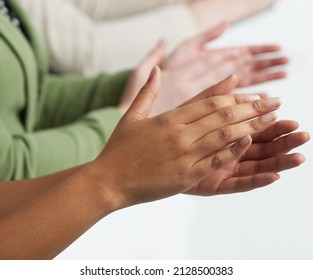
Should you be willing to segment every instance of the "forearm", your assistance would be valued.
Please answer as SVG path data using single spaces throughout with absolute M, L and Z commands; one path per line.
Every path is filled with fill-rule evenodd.
M 266 0 L 262 1 L 256 0 L 231 0 L 233 1 L 225 0 L 198 0 L 189 2 L 189 7 L 193 15 L 200 32 L 204 31 L 211 28 L 224 21 L 232 23 L 247 17 L 263 10 L 271 6 L 276 0 Z
M 92 177 L 88 167 L 84 167 L 74 174 L 56 186 L 35 199 L 30 203 L 7 216 L 0 221 L 0 259 L 48 259 L 53 258 L 57 255 L 88 229 L 103 217 L 111 212 L 113 208 L 111 203 L 106 202 L 111 201 L 109 194 L 105 193 L 104 189 L 93 183 Z M 104 186 L 106 182 L 102 182 Z
M 6 216 L 20 208 L 41 195 L 46 192 L 50 190 L 58 184 L 72 175 L 86 165 L 81 165 L 76 167 L 75 167 L 59 172 L 45 176 L 33 179 L 14 181 L 0 183 L 0 219 Z

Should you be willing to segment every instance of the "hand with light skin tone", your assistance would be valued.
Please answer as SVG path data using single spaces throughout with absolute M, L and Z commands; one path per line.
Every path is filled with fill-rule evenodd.
M 276 98 L 260 98 L 256 95 L 230 94 L 236 83 L 236 79 L 231 77 L 198 95 L 178 108 L 156 117 L 148 118 L 160 86 L 160 71 L 155 67 L 148 81 L 120 122 L 100 155 L 93 161 L 82 166 L 41 178 L 16 182 L 0 183 L 0 259 L 42 259 L 53 258 L 67 247 L 77 238 L 101 219 L 112 212 L 135 204 L 157 200 L 180 193 L 189 193 L 203 195 L 212 195 L 231 191 L 230 187 L 216 181 L 224 182 L 227 176 L 238 176 L 243 172 L 234 168 L 232 175 L 221 174 L 222 179 L 218 180 L 218 171 L 225 169 L 230 170 L 229 166 L 237 162 L 261 161 L 279 157 L 279 170 L 297 166 L 300 161 L 284 156 L 288 150 L 303 144 L 306 140 L 307 133 L 292 133 L 284 140 L 274 140 L 282 134 L 288 133 L 295 128 L 289 120 L 284 123 L 275 121 L 274 111 L 280 107 L 280 101 Z M 268 184 L 271 180 L 264 180 L 256 185 L 254 180 L 250 181 L 239 180 L 233 192 L 239 191 L 241 182 L 245 191 Z M 276 165 L 265 164 L 266 172 L 271 174 L 279 171 Z M 259 150 L 265 148 L 268 152 L 261 155 Z M 258 171 L 265 172 L 262 166 Z M 250 134 L 255 139 L 253 144 Z
M 206 44 L 220 36 L 224 31 L 228 24 L 224 23 L 211 30 L 193 38 L 183 43 L 169 56 L 165 59 L 165 44 L 162 40 L 146 59 L 144 59 L 131 76 L 120 105 L 121 112 L 125 112 L 135 97 L 137 92 L 147 78 L 147 75 L 155 64 L 160 64 L 162 71 L 162 84 L 158 98 L 151 112 L 152 116 L 162 113 L 181 104 L 206 88 L 220 81 L 233 73 L 237 74 L 239 80 L 237 86 L 241 87 L 283 78 L 287 75 L 284 71 L 276 70 L 277 66 L 285 65 L 289 60 L 285 57 L 279 57 L 259 60 L 257 57 L 261 55 L 263 56 L 269 53 L 272 55 L 277 53 L 281 48 L 275 45 L 271 45 L 244 47 L 230 48 L 211 50 L 205 47 Z

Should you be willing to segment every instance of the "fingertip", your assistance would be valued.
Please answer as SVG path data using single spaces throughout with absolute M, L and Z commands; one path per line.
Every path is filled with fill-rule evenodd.
M 243 148 L 249 147 L 251 145 L 252 141 L 252 137 L 249 135 L 247 135 L 245 136 L 239 140 L 239 145 Z
M 307 140 L 306 141 L 306 142 L 310 140 L 311 138 L 311 137 L 310 133 L 306 132 L 305 132 Z
M 276 181 L 280 179 L 281 178 L 280 174 L 276 173 L 273 174 L 276 176 L 273 177 L 273 181 Z
M 235 87 L 236 89 L 236 87 L 238 83 L 238 79 L 239 81 L 237 74 L 234 73 L 232 74 L 227 77 L 222 81 L 221 80 L 220 84 L 224 84 L 228 85 L 231 89 L 232 91 Z
M 305 156 L 299 153 L 295 153 L 294 155 L 293 153 L 293 161 L 295 166 L 299 166 L 303 164 L 306 160 Z
M 159 66 L 155 65 L 152 69 L 150 73 L 150 75 L 147 82 L 150 83 L 156 80 L 158 77 L 160 70 Z
M 257 94 L 259 95 L 261 99 L 264 99 L 269 97 L 269 94 L 264 92 L 262 93 Z

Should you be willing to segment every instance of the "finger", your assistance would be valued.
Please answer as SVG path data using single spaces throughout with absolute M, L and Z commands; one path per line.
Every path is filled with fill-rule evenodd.
M 253 69 L 257 71 L 263 70 L 272 67 L 274 67 L 288 64 L 289 61 L 287 57 L 281 57 L 279 58 L 268 59 L 262 60 L 256 60 L 253 64 Z
M 224 96 L 216 96 L 212 97 L 181 107 L 176 110 L 177 117 L 180 122 L 186 124 L 192 123 L 221 109 L 222 108 L 232 106 L 238 104 L 253 102 L 253 101 L 260 100 L 260 96 L 256 94 L 231 94 Z M 203 129 L 207 129 L 207 124 L 203 124 Z
M 212 97 L 205 102 L 201 102 L 208 108 L 204 108 L 203 110 L 199 109 L 198 113 L 194 113 L 194 116 L 191 116 L 192 111 L 190 109 L 189 115 L 189 119 L 197 117 L 196 123 L 192 123 L 187 129 L 189 134 L 195 136 L 195 139 L 199 139 L 209 133 L 222 128 L 228 125 L 238 124 L 239 123 L 245 121 L 264 115 L 261 120 L 267 121 L 267 117 L 271 117 L 271 115 L 265 115 L 265 114 L 278 109 L 281 104 L 280 98 L 271 98 L 261 99 L 246 103 L 239 104 L 231 106 L 226 106 L 211 113 L 212 109 L 215 105 L 212 101 Z M 256 127 L 259 123 L 251 121 L 253 122 L 248 124 Z M 254 133 L 262 130 L 255 129 Z M 186 118 L 185 123 L 188 124 L 187 120 Z M 188 111 L 189 107 L 184 110 Z M 194 112 L 198 109 L 193 109 Z M 188 112 L 184 113 L 188 115 Z
M 191 175 L 195 177 L 199 181 L 213 173 L 215 171 L 239 159 L 245 152 L 251 144 L 252 139 L 250 135 L 247 135 L 242 138 L 238 140 L 235 144 L 210 156 L 203 158 L 194 164 L 191 169 Z M 206 153 L 205 149 L 203 152 Z
M 203 45 L 221 36 L 229 25 L 227 22 L 222 22 L 215 27 L 195 37 L 195 43 L 196 41 L 199 45 Z
M 287 75 L 288 74 L 284 71 L 282 71 L 271 73 L 261 71 L 251 75 L 251 82 L 247 85 L 253 85 L 262 83 L 274 80 L 282 79 L 286 77 Z
M 231 75 L 225 79 L 217 84 L 213 86 L 210 87 L 191 99 L 180 106 L 181 107 L 188 105 L 213 96 L 224 95 L 230 94 L 236 86 L 238 81 L 237 76 L 235 75 Z
M 304 132 L 297 132 L 299 133 L 294 133 L 278 138 L 277 140 L 265 143 L 257 143 L 252 145 L 242 159 L 243 161 L 252 160 L 259 160 L 268 158 L 279 155 L 285 154 L 294 149 L 302 145 L 307 142 L 310 138 L 309 134 Z
M 234 176 L 246 176 L 269 172 L 275 172 L 275 173 L 294 168 L 302 164 L 305 160 L 304 156 L 300 154 L 296 153 L 295 154 L 285 155 L 281 155 L 266 159 L 262 160 L 249 161 L 245 161 L 239 164 L 237 169 L 234 174 Z
M 233 73 L 237 74 L 238 70 L 238 68 L 241 68 L 243 63 L 241 59 L 242 58 L 229 58 L 231 59 L 226 59 L 219 63 L 210 66 L 206 65 L 207 66 L 203 67 L 202 71 L 197 73 L 197 76 L 193 79 L 195 84 L 198 85 L 200 90 L 202 91 L 206 89 L 209 85 L 209 83 L 213 84 L 212 80 L 213 81 L 218 81 L 224 79 L 228 77 Z
M 226 180 L 222 182 L 216 191 L 216 194 L 226 194 L 242 192 L 250 191 L 254 189 L 263 187 L 273 183 L 273 182 L 277 181 L 280 177 L 278 174 L 274 173 L 265 173 L 261 174 L 258 174 L 249 176 L 239 177 L 233 177 Z
M 222 149 L 227 146 L 233 143 L 245 135 L 250 134 L 250 135 L 256 132 L 264 129 L 270 125 L 275 120 L 276 116 L 274 113 L 269 113 L 259 118 L 254 119 L 248 122 L 240 123 L 223 127 L 210 133 L 196 141 L 192 145 L 192 147 L 195 151 L 194 156 L 197 157 L 201 156 L 203 150 L 207 150 L 208 154 L 212 153 L 216 150 Z M 200 132 L 203 134 L 204 132 Z
M 292 132 L 296 130 L 299 126 L 299 125 L 296 121 L 290 120 L 283 120 L 275 123 L 271 126 L 265 130 L 253 136 L 253 141 L 254 143 L 261 142 L 266 142 L 271 141 L 285 134 L 291 133 Z
M 253 46 L 249 46 L 248 48 L 251 53 L 251 54 L 255 55 L 264 54 L 262 53 L 267 53 L 276 52 L 281 50 L 281 46 L 277 45 L 273 44 L 275 45 L 269 45 Z
M 151 111 L 154 102 L 156 98 L 160 88 L 160 70 L 158 66 L 155 66 L 151 71 L 149 79 L 139 92 L 137 96 L 128 110 L 125 114 L 122 120 L 123 122 L 126 121 L 142 120 L 148 117 Z
M 157 44 L 156 46 L 148 55 L 140 64 L 140 65 L 149 71 L 156 65 L 162 64 L 161 63 L 164 58 L 166 49 L 166 41 L 163 39 L 161 39 Z

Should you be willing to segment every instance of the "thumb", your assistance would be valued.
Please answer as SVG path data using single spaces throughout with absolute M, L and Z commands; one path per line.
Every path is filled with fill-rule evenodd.
M 140 64 L 144 69 L 148 69 L 149 72 L 155 65 L 160 65 L 165 55 L 166 47 L 166 43 L 164 39 L 161 39 L 156 46 Z
M 231 93 L 236 87 L 238 83 L 238 78 L 236 74 L 232 74 L 225 79 L 215 85 L 211 87 L 206 90 L 206 97 L 208 97 L 220 95 L 226 95 Z
M 158 94 L 160 87 L 160 74 L 161 72 L 159 66 L 154 66 L 146 83 L 141 89 L 133 102 L 130 107 L 125 114 L 122 120 L 123 122 L 128 121 L 133 121 L 146 119 L 149 115 L 151 111 L 154 102 Z
M 203 45 L 221 36 L 229 25 L 228 22 L 224 21 L 225 22 L 222 22 L 213 28 L 205 32 L 198 35 L 197 40 L 200 45 Z
M 203 91 L 199 94 L 194 97 L 181 105 L 179 107 L 185 106 L 211 97 L 219 95 L 226 95 L 231 93 L 232 91 L 236 86 L 238 82 L 238 77 L 234 74 L 231 75 L 227 77 L 227 78 Z

